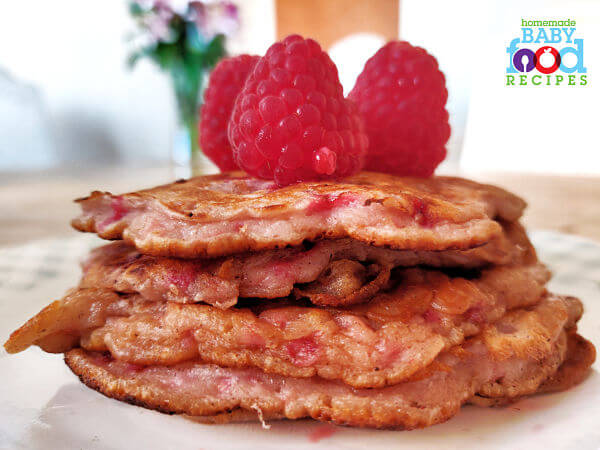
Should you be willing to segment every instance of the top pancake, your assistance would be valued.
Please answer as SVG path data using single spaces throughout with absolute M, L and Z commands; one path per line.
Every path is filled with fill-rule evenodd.
M 485 244 L 503 231 L 497 220 L 517 221 L 526 205 L 522 199 L 500 188 L 463 179 L 446 177 L 418 178 L 397 177 L 385 174 L 365 172 L 339 181 L 307 182 L 276 189 L 272 182 L 254 179 L 241 172 L 230 172 L 211 176 L 198 177 L 128 194 L 116 195 L 95 191 L 87 198 L 77 199 L 83 211 L 71 224 L 80 231 L 95 232 L 104 239 L 123 239 L 144 254 L 187 258 L 212 257 L 297 245 L 306 240 L 349 237 L 373 245 L 402 250 L 464 250 Z

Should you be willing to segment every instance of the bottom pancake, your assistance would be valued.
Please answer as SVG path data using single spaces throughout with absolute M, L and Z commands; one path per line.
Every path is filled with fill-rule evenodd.
M 182 416 L 187 419 L 197 423 L 215 425 L 231 423 L 262 422 L 264 427 L 268 427 L 266 421 L 286 419 L 282 414 L 275 414 L 267 415 L 262 413 L 262 411 L 251 411 L 240 409 L 235 409 L 230 412 L 209 416 Z
M 139 366 L 115 360 L 105 354 L 75 349 L 68 352 L 65 359 L 70 368 L 87 385 L 110 397 L 170 414 L 185 414 L 191 416 L 217 416 L 212 420 L 218 423 L 242 417 L 248 418 L 248 412 L 261 415 L 263 419 L 278 417 L 297 419 L 307 417 L 339 424 L 383 428 L 419 428 L 442 422 L 451 417 L 480 390 L 502 378 L 511 380 L 511 396 L 531 393 L 532 380 L 537 380 L 534 391 L 563 364 L 567 351 L 566 334 L 564 328 L 568 323 L 562 300 L 549 298 L 529 310 L 513 311 L 483 333 L 442 354 L 430 365 L 405 382 L 377 389 L 355 389 L 340 382 L 325 380 L 318 377 L 300 379 L 265 373 L 255 368 L 237 369 L 191 362 L 168 366 Z M 588 368 L 593 358 L 578 357 Z M 561 378 L 560 372 L 554 377 Z
M 539 393 L 557 392 L 566 390 L 578 384 L 584 380 L 589 373 L 589 369 L 596 359 L 596 349 L 592 343 L 578 334 L 573 333 L 568 340 L 567 358 L 557 371 L 547 379 L 543 383 L 538 390 Z
M 508 389 L 495 391 L 495 395 L 490 392 L 478 392 L 473 398 L 469 400 L 469 403 L 484 407 L 499 406 L 503 406 L 519 400 L 524 397 L 529 395 L 564 391 L 580 383 L 588 376 L 590 367 L 594 363 L 596 356 L 596 349 L 592 343 L 575 332 L 568 333 L 567 348 L 567 354 L 566 358 L 557 371 L 548 376 L 538 388 L 533 391 L 526 388 L 512 392 Z
M 567 335 L 568 346 L 566 358 L 556 371 L 549 377 L 533 392 L 528 392 L 527 387 L 517 396 L 510 397 L 507 391 L 503 397 L 484 397 L 480 392 L 468 400 L 469 404 L 486 407 L 503 406 L 513 403 L 527 396 L 538 394 L 563 391 L 580 383 L 586 378 L 595 359 L 596 353 L 594 344 L 574 332 Z M 206 416 L 186 417 L 195 422 L 206 424 L 219 424 L 249 422 L 272 420 L 278 420 L 284 418 L 280 413 L 267 416 L 256 411 L 238 409 L 230 412 L 212 416 Z

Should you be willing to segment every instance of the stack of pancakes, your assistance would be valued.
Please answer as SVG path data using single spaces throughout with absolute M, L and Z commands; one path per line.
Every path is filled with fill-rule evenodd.
M 583 307 L 578 299 L 551 294 L 544 288 L 551 275 L 539 261 L 519 221 L 526 203 L 502 189 L 457 178 L 412 179 L 366 172 L 338 182 L 308 182 L 280 188 L 237 172 L 196 178 L 120 196 L 99 192 L 78 201 L 83 213 L 72 222 L 75 228 L 115 241 L 92 251 L 84 263 L 80 286 L 47 307 L 10 336 L 5 348 L 16 353 L 34 344 L 49 352 L 65 353 L 66 363 L 87 385 L 110 397 L 162 411 L 199 417 L 207 421 L 306 417 L 356 426 L 414 428 L 442 422 L 458 412 L 462 404 L 499 405 L 538 392 L 565 389 L 583 379 L 595 356 L 594 347 L 575 332 Z

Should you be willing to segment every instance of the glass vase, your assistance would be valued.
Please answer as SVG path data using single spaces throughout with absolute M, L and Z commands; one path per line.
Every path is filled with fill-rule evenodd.
M 172 78 L 175 97 L 176 111 L 176 124 L 173 136 L 171 159 L 175 174 L 179 178 L 186 178 L 207 173 L 207 160 L 202 153 L 199 143 L 200 100 L 201 76 L 196 80 L 192 80 L 188 77 L 182 77 L 177 73 L 173 73 Z

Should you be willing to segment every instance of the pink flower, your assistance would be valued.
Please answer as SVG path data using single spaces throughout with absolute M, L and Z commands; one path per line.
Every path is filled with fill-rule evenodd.
M 169 20 L 159 14 L 149 14 L 144 20 L 146 26 L 150 32 L 154 40 L 159 41 L 163 41 L 168 39 L 170 35 Z
M 225 1 L 224 3 L 223 1 L 223 8 L 226 16 L 233 20 L 237 21 L 239 20 L 238 13 L 238 9 L 237 7 L 234 3 Z
M 152 10 L 165 22 L 167 22 L 171 20 L 174 14 L 173 10 L 170 4 L 167 0 L 155 0 Z
M 207 9 L 204 3 L 200 1 L 193 1 L 189 3 L 190 19 L 195 22 L 197 27 L 200 29 L 205 29 L 207 22 Z
M 238 10 L 237 6 L 231 2 L 227 1 L 207 4 L 199 1 L 189 3 L 193 9 L 195 17 L 193 19 L 199 30 L 206 40 L 212 39 L 216 34 L 232 35 L 239 27 Z

